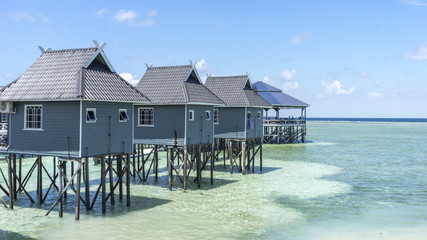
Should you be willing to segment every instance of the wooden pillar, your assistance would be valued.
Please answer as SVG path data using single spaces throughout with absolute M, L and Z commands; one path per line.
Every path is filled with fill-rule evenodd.
M 106 176 L 105 169 L 105 161 L 104 157 L 101 157 L 101 193 L 102 209 L 102 213 L 105 214 L 106 212 L 106 187 L 105 180 Z
M 245 161 L 246 163 L 246 139 L 245 141 L 241 141 L 241 147 L 242 145 L 241 154 L 241 158 L 240 158 L 242 162 L 241 168 L 242 170 L 242 174 L 245 175 L 246 166 Z
M 86 209 L 89 210 L 90 208 L 90 187 L 89 170 L 89 162 L 87 156 L 84 161 L 85 175 L 85 193 Z
M 169 190 L 172 190 L 172 167 L 171 163 L 172 155 L 172 148 L 168 147 L 167 148 L 167 158 L 168 174 L 169 186 Z
M 158 158 L 158 145 L 154 145 L 154 158 L 155 164 L 154 162 L 155 166 L 155 180 L 158 180 L 158 161 L 159 163 Z
M 211 179 L 210 181 L 212 186 L 213 184 L 213 178 L 214 162 L 214 146 L 212 143 L 211 147 L 212 145 L 211 150 L 211 164 L 210 175 Z
M 255 165 L 255 150 L 256 140 L 252 140 L 251 144 L 252 146 L 252 173 L 254 173 Z M 261 137 L 260 139 L 261 143 L 263 140 Z
M 43 193 L 42 176 L 42 156 L 39 156 L 38 159 L 38 170 L 37 174 L 38 180 L 38 194 L 39 202 L 42 203 L 43 201 Z
M 126 194 L 127 206 L 130 206 L 130 156 L 129 152 L 126 156 Z
M 70 176 L 73 176 L 74 174 L 74 161 L 71 161 L 71 172 Z M 71 179 L 71 186 L 74 187 L 74 179 Z
M 63 195 L 60 194 L 64 191 L 63 190 L 63 170 L 62 172 L 63 166 L 63 161 L 59 160 L 58 161 L 58 166 L 59 184 L 59 192 L 60 196 L 59 197 L 58 211 L 59 217 L 63 217 Z
M 145 168 L 145 164 L 144 149 L 144 144 L 142 144 L 142 148 L 141 152 L 142 156 L 142 169 L 143 181 L 146 181 Z
M 259 153 L 260 151 L 259 155 L 260 153 L 260 170 L 262 173 L 262 158 L 263 154 L 262 153 L 262 146 L 263 144 L 261 140 L 260 142 L 260 148 Z
M 137 145 L 133 144 L 133 149 L 132 147 L 133 151 L 132 156 L 133 156 L 132 161 L 132 166 L 133 176 L 135 179 L 136 175 L 136 162 L 135 158 L 136 150 L 136 146 Z
M 188 158 L 187 153 L 187 148 L 186 145 L 183 149 L 183 186 L 184 190 L 187 190 L 187 156 Z
M 12 167 L 12 162 L 11 164 L 12 158 L 12 154 L 9 154 L 8 161 L 8 171 L 9 189 L 9 208 L 12 209 L 14 208 L 13 202 L 14 198 L 13 193 L 13 188 L 12 183 L 13 185 Z
M 62 163 L 63 173 L 64 177 L 63 175 L 63 185 L 66 186 L 67 182 L 66 184 L 65 178 L 67 175 L 67 161 L 63 161 Z M 64 194 L 62 195 L 64 195 L 64 199 L 67 199 L 67 189 L 66 187 Z
M 16 201 L 17 197 L 17 185 L 16 164 L 16 154 L 12 154 L 12 161 L 13 171 L 12 175 L 13 183 L 12 190 L 13 188 L 13 196 Z
M 197 152 L 198 152 L 196 160 L 197 177 L 197 180 L 198 188 L 200 188 L 201 180 L 201 160 L 202 154 L 201 156 L 202 152 L 202 145 L 198 145 Z
M 233 171 L 233 158 L 232 145 L 232 141 L 229 141 L 229 146 L 228 150 L 230 162 L 230 172 L 232 175 Z
M 141 154 L 140 149 L 140 144 L 136 144 L 137 158 L 137 172 L 141 171 L 140 170 L 140 152 Z
M 118 177 L 119 193 L 119 199 L 122 200 L 123 198 L 123 187 L 122 170 L 122 157 L 121 155 L 117 155 L 117 171 Z
M 76 203 L 75 216 L 75 220 L 79 220 L 80 216 L 80 197 L 81 173 L 81 165 L 82 159 L 79 159 L 79 163 L 77 175 L 77 179 L 76 194 Z
M 111 205 L 115 205 L 114 192 L 114 186 L 113 169 L 113 158 L 112 160 L 111 155 L 108 155 L 109 171 L 109 179 L 110 195 L 110 199 Z
M 224 143 L 222 146 L 223 146 L 223 150 L 222 148 L 223 152 L 223 157 L 224 167 L 225 169 L 225 164 L 226 160 L 225 162 L 226 157 L 225 159 L 225 154 L 227 146 L 227 143 L 225 139 L 223 139 Z

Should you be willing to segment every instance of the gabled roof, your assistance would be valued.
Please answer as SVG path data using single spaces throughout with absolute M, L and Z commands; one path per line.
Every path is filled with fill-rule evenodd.
M 105 45 L 105 43 L 95 48 L 87 48 L 56 50 L 46 50 L 40 56 L 26 71 L 22 76 L 5 87 L 0 94 L 0 101 L 25 101 L 73 99 L 84 99 L 114 101 L 147 102 L 147 98 L 144 96 L 115 72 L 105 55 L 102 49 Z
M 211 90 L 215 94 L 228 106 L 248 106 L 269 108 L 272 106 L 258 95 L 252 88 L 249 77 L 246 75 L 242 75 L 238 76 L 229 76 L 215 77 L 209 76 L 205 82 L 205 86 Z
M 310 105 L 295 98 L 282 92 L 283 91 L 279 89 L 264 82 L 260 81 L 259 81 L 253 84 L 253 86 L 254 90 L 262 97 L 274 107 L 309 107 Z
M 223 105 L 223 102 L 202 84 L 196 70 L 192 65 L 184 65 L 180 66 L 148 67 L 144 75 L 137 85 L 136 88 L 151 100 L 152 103 L 159 104 L 174 104 L 197 103 L 219 105 Z

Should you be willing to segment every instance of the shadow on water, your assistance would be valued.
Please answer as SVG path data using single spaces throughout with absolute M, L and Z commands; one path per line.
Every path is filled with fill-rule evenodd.
M 36 239 L 31 237 L 30 237 L 22 235 L 22 234 L 10 231 L 8 231 L 0 230 L 0 239 L 9 240 L 31 240 Z
M 107 212 L 111 212 L 115 215 L 121 215 L 133 211 L 147 210 L 171 202 L 171 200 L 158 198 L 145 197 L 132 195 L 132 190 L 130 198 L 131 206 L 129 207 L 126 206 L 126 191 L 124 187 L 122 200 L 119 199 L 118 190 L 117 188 L 114 195 L 115 205 L 111 205 L 111 198 L 108 199 L 106 206 Z M 57 199 L 58 195 L 56 191 L 54 193 L 50 193 L 44 203 L 40 204 L 37 200 L 35 191 L 30 191 L 29 193 L 36 202 L 32 203 L 28 200 L 27 196 L 23 193 L 18 194 L 18 199 L 14 201 L 14 206 L 25 208 L 36 208 L 44 210 L 43 216 L 51 207 Z M 95 216 L 102 215 L 102 207 L 101 194 L 100 192 L 91 210 L 86 210 L 86 206 L 80 201 L 80 215 L 88 215 Z M 75 194 L 71 194 L 72 189 L 68 193 L 67 198 L 64 198 L 64 207 L 63 212 L 69 214 L 74 214 L 75 212 L 76 203 Z M 53 209 L 50 215 L 58 215 L 58 203 Z M 96 193 L 95 191 L 90 191 L 90 201 L 91 205 Z M 84 192 L 81 193 L 81 198 L 84 199 Z

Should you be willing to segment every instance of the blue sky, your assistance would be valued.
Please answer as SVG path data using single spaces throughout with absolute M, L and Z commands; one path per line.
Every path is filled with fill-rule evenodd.
M 190 60 L 194 61 L 203 80 L 207 74 L 218 75 L 234 75 L 250 73 L 252 82 L 263 80 L 283 89 L 287 93 L 312 105 L 307 112 L 309 117 L 427 117 L 427 9 L 427 0 L 298 1 L 75 1 L 2 1 L 0 12 L 0 27 L 1 31 L 0 84 L 5 85 L 21 75 L 35 60 L 40 54 L 37 45 L 54 49 L 75 48 L 93 46 L 92 40 L 108 43 L 105 52 L 118 73 L 131 82 L 137 81 L 146 71 L 145 62 L 154 66 L 188 64 Z

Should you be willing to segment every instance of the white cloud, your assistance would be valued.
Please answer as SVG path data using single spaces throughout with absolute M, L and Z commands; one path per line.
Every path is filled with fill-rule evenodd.
M 401 2 L 405 4 L 412 5 L 412 6 L 427 7 L 427 2 L 414 0 L 402 0 Z
M 137 16 L 136 12 L 132 10 L 127 11 L 124 9 L 120 9 L 113 18 L 115 20 L 118 22 L 122 22 L 126 21 L 129 22 L 134 20 Z
M 324 98 L 324 95 L 322 94 L 317 94 L 316 97 L 322 99 L 320 98 Z
M 411 52 L 406 54 L 405 57 L 405 58 L 415 60 L 427 60 L 427 46 L 422 46 L 418 48 L 418 49 L 415 53 Z
M 116 21 L 120 23 L 125 23 L 129 26 L 136 27 L 145 27 L 153 25 L 155 22 L 155 17 L 159 16 L 158 15 L 158 12 L 154 9 L 149 11 L 146 15 L 141 18 L 139 18 L 137 13 L 133 10 L 126 11 L 125 9 L 120 9 L 113 18 Z
M 365 78 L 369 77 L 368 73 L 364 72 L 359 72 L 358 75 L 359 76 L 363 78 Z
M 414 93 L 410 93 L 409 96 L 412 97 L 416 97 L 416 94 Z
M 97 11 L 94 11 L 93 14 L 97 17 L 99 18 L 103 16 L 104 14 L 108 12 L 108 9 L 104 8 L 101 9 Z
M 288 81 L 292 79 L 293 75 L 297 74 L 296 73 L 296 71 L 294 69 L 290 70 L 286 70 L 286 69 L 281 72 L 281 77 L 286 80 Z
M 38 14 L 38 15 L 41 19 L 42 21 L 46 23 L 49 22 L 49 21 L 48 17 L 42 14 Z
M 35 17 L 31 15 L 26 12 L 18 11 L 12 11 L 14 12 L 9 12 L 5 14 L 14 21 L 18 22 L 23 21 L 35 22 L 36 20 L 36 18 Z
M 295 36 L 291 38 L 292 43 L 299 43 L 304 40 L 311 36 L 311 35 L 310 31 L 309 33 L 301 34 Z
M 286 82 L 282 85 L 282 89 L 285 90 L 292 90 L 300 88 L 299 84 L 297 83 L 299 82 L 292 82 L 288 81 Z
M 196 62 L 195 66 L 198 71 L 206 71 L 207 69 L 207 67 L 206 60 L 204 59 L 201 60 Z
M 370 92 L 369 91 L 368 96 L 372 98 L 377 98 L 384 97 L 385 95 L 385 94 L 377 92 Z
M 129 82 L 130 84 L 135 86 L 139 81 L 140 79 L 139 77 L 130 73 L 129 73 L 124 72 L 119 74 L 122 78 Z
M 322 84 L 326 89 L 328 93 L 328 94 L 345 95 L 349 95 L 353 93 L 356 89 L 355 87 L 351 87 L 350 89 L 347 89 L 341 82 L 336 80 L 329 84 L 322 80 Z
M 269 84 L 273 84 L 273 81 L 267 76 L 266 76 L 260 81 L 262 81 Z

